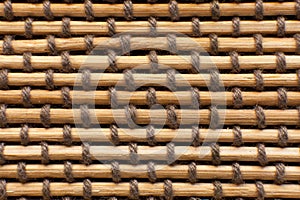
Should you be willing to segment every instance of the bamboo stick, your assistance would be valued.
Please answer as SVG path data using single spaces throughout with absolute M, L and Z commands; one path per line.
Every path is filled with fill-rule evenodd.
M 134 17 L 142 17 L 155 16 L 166 17 L 170 16 L 169 8 L 169 4 L 133 4 L 132 12 Z M 252 3 L 219 3 L 220 12 L 220 16 L 255 16 L 255 2 Z M 264 16 L 292 15 L 296 14 L 295 2 L 264 2 L 263 6 L 264 8 Z M 71 4 L 51 3 L 51 10 L 54 16 L 86 17 L 84 4 Z M 178 8 L 180 17 L 203 16 L 211 16 L 211 3 L 195 4 L 179 3 Z M 27 16 L 31 16 L 35 17 L 40 16 L 44 16 L 43 4 L 14 3 L 12 3 L 12 8 L 14 16 L 19 16 L 23 17 Z M 120 17 L 124 16 L 124 4 L 92 4 L 94 17 L 106 17 L 111 16 Z M 0 3 L 0 16 L 4 16 L 4 3 Z
M 112 141 L 111 130 L 107 128 L 100 128 L 102 129 L 92 128 L 87 129 L 81 128 L 71 128 L 70 131 L 71 137 L 71 141 L 76 142 L 80 142 L 84 141 L 89 142 L 105 142 Z M 279 130 L 275 129 L 241 129 L 242 141 L 245 143 L 277 143 L 280 141 L 279 134 Z M 159 143 L 173 142 L 180 143 L 187 143 L 191 142 L 193 137 L 191 129 L 182 128 L 178 129 L 155 129 L 155 141 Z M 28 130 L 28 134 L 29 142 L 39 142 L 43 141 L 54 142 L 58 142 L 62 143 L 65 142 L 63 132 L 63 128 L 30 128 Z M 214 142 L 233 143 L 235 139 L 234 129 L 220 129 L 214 130 L 201 128 L 199 131 L 199 138 L 200 142 Z M 118 137 L 120 142 L 147 142 L 148 140 L 146 129 L 134 129 L 118 128 Z M 2 142 L 21 142 L 20 133 L 20 128 L 2 128 L 0 131 L 0 137 Z M 296 129 L 287 129 L 288 133 L 288 138 L 287 143 L 295 144 L 300 142 L 300 130 Z
M 233 109 L 218 109 L 218 122 L 227 125 L 257 125 L 258 122 L 255 110 L 249 109 L 241 109 L 237 110 Z M 125 109 L 89 109 L 89 115 L 88 123 L 95 124 L 111 124 L 115 123 L 120 124 L 127 124 L 128 120 L 125 113 Z M 31 123 L 42 123 L 41 115 L 41 109 L 31 108 L 27 109 L 19 108 L 7 108 L 5 112 L 6 118 L 6 123 L 10 124 Z M 297 109 L 277 110 L 272 110 L 268 109 L 263 111 L 265 116 L 265 125 L 299 125 L 299 112 Z M 211 121 L 210 114 L 210 110 L 206 109 L 195 110 L 193 109 L 183 109 L 175 111 L 178 123 L 183 124 L 204 124 L 209 125 Z M 54 108 L 49 111 L 50 118 L 49 121 L 54 124 L 80 124 L 85 122 L 82 118 L 81 114 L 83 111 L 79 109 L 64 109 Z M 167 119 L 167 110 L 163 109 L 136 109 L 136 124 L 156 124 L 163 125 L 167 122 L 163 119 Z
M 218 37 L 218 52 L 225 52 L 235 51 L 242 52 L 256 52 L 256 45 L 254 37 L 241 37 L 237 38 L 225 37 Z M 131 50 L 151 49 L 168 50 L 169 46 L 167 37 L 131 37 L 129 40 Z M 36 39 L 34 40 L 13 40 L 11 43 L 14 53 L 18 54 L 26 52 L 39 53 L 45 53 L 50 52 L 48 45 L 47 39 Z M 283 52 L 294 52 L 298 49 L 294 38 L 275 38 L 265 37 L 262 42 L 263 44 L 263 51 L 268 53 L 280 51 Z M 200 38 L 176 37 L 176 46 L 177 50 L 188 51 L 194 50 L 211 52 L 210 39 L 206 37 Z M 86 45 L 84 37 L 78 37 L 74 38 L 55 38 L 56 51 L 81 51 L 86 50 Z M 100 37 L 95 37 L 93 44 L 98 49 L 108 49 L 121 48 L 120 38 Z M 0 53 L 3 54 L 3 41 L 0 41 Z
M 78 21 L 70 21 L 70 33 L 73 35 L 84 35 L 88 34 L 99 35 L 108 35 L 109 33 L 107 22 L 103 21 L 96 22 Z M 278 27 L 276 20 L 270 21 L 262 21 L 240 20 L 240 35 L 254 34 L 257 33 L 272 35 L 276 35 Z M 179 22 L 157 21 L 156 28 L 157 33 L 172 33 L 172 32 L 185 34 L 189 35 L 193 35 L 193 24 L 191 21 Z M 146 34 L 150 33 L 150 29 L 149 22 L 145 21 L 134 21 L 130 22 L 126 21 L 115 21 L 115 33 Z M 230 35 L 233 31 L 233 26 L 231 21 L 209 21 L 201 22 L 200 20 L 199 25 L 201 28 L 201 34 L 206 35 L 212 33 L 219 35 Z M 44 35 L 53 34 L 58 35 L 62 34 L 62 21 L 34 21 L 32 24 L 32 35 Z M 0 34 L 10 34 L 21 35 L 25 33 L 25 22 L 17 21 L 10 22 L 4 21 L 0 21 Z M 295 20 L 285 20 L 285 34 L 294 34 L 300 32 L 300 22 Z
M 74 91 L 72 90 L 69 92 L 70 96 L 70 101 L 74 104 L 83 104 L 106 105 L 111 105 L 110 95 L 110 91 Z M 266 106 L 278 106 L 279 104 L 278 92 L 274 91 L 254 92 L 242 91 L 241 95 L 243 99 L 243 106 L 253 106 L 257 105 Z M 191 91 L 179 91 L 175 92 L 167 91 L 156 91 L 156 104 L 166 105 L 171 104 L 185 106 L 192 105 L 193 101 Z M 31 104 L 51 104 L 64 105 L 65 103 L 64 96 L 61 90 L 54 90 L 54 91 L 34 89 L 30 91 L 30 100 Z M 228 91 L 221 92 L 199 91 L 199 98 L 200 106 L 205 106 L 210 105 L 213 103 L 220 105 L 235 106 L 234 97 L 234 92 L 226 92 Z M 147 97 L 148 91 L 137 91 L 133 92 L 123 91 L 116 91 L 117 101 L 118 105 L 125 105 L 129 104 L 140 105 L 148 105 Z M 1 103 L 8 104 L 24 104 L 22 90 L 0 90 Z M 287 106 L 298 106 L 300 101 L 300 92 L 294 91 L 287 91 Z
M 35 164 L 26 164 L 26 176 L 28 179 L 55 178 L 64 178 L 66 177 L 64 169 L 66 168 L 61 164 L 51 164 L 47 165 Z M 78 178 L 112 178 L 112 172 L 111 165 L 107 164 L 93 164 L 89 165 L 77 164 L 72 164 L 72 175 L 75 179 Z M 223 179 L 227 180 L 233 178 L 233 167 L 229 165 L 222 165 L 218 166 L 210 165 L 196 165 L 196 175 L 197 179 Z M 274 180 L 276 177 L 276 166 L 269 166 L 263 167 L 257 166 L 241 165 L 240 168 L 241 174 L 244 180 Z M 155 165 L 155 171 L 157 179 L 189 179 L 189 165 Z M 120 174 L 120 178 L 149 178 L 147 165 L 135 165 L 119 164 Z M 18 165 L 14 164 L 0 165 L 0 174 L 1 178 L 18 178 L 18 170 L 17 172 Z M 300 177 L 300 166 L 285 166 L 285 172 L 284 179 L 287 181 L 298 181 Z
M 46 86 L 45 77 L 45 73 L 8 73 L 8 86 L 27 86 L 30 82 L 30 86 Z M 256 79 L 254 74 L 219 74 L 220 87 L 231 87 L 235 86 L 244 87 L 256 87 Z M 262 74 L 264 87 L 295 87 L 299 86 L 299 82 L 297 74 Z M 120 73 L 91 73 L 90 80 L 90 86 L 126 86 L 124 75 Z M 177 87 L 188 87 L 192 86 L 199 87 L 206 87 L 210 85 L 210 74 L 203 73 L 199 74 L 176 74 L 175 77 Z M 134 84 L 137 86 L 163 86 L 168 87 L 169 83 L 166 74 L 151 74 L 133 73 Z M 82 73 L 53 73 L 53 84 L 56 86 L 82 86 Z
M 95 56 L 89 55 L 88 56 L 84 55 L 76 56 L 78 55 L 70 55 L 69 59 L 71 63 L 72 68 L 77 70 L 89 67 L 88 68 L 92 70 L 104 70 L 108 68 L 109 64 L 108 57 L 99 55 Z M 276 69 L 276 55 L 263 55 L 261 56 L 240 56 L 238 57 L 240 69 L 244 70 L 259 69 Z M 159 69 L 165 69 L 171 67 L 179 70 L 192 69 L 191 56 L 179 55 L 157 55 Z M 143 69 L 151 69 L 150 60 L 148 56 L 116 56 L 116 67 L 121 70 L 134 68 Z M 232 64 L 229 56 L 200 56 L 200 69 L 232 69 Z M 31 65 L 33 69 L 63 69 L 61 56 L 31 56 Z M 17 55 L 0 55 L 0 68 L 15 69 L 24 69 L 23 56 Z M 294 55 L 285 55 L 286 63 L 286 69 L 299 69 L 300 56 Z
M 130 153 L 129 146 L 102 146 L 98 145 L 96 146 L 90 146 L 89 150 L 92 160 L 102 160 L 106 161 L 117 160 L 123 160 L 130 161 Z M 41 160 L 42 156 L 41 151 L 42 153 L 43 147 L 34 145 L 28 146 L 6 145 L 8 146 L 4 146 L 3 155 L 4 160 L 10 161 L 15 160 Z M 251 161 L 256 162 L 259 160 L 258 149 L 257 147 L 242 147 L 220 146 L 220 161 L 238 161 L 247 162 Z M 194 147 L 190 146 L 174 146 L 174 158 L 179 161 L 188 161 L 192 160 L 199 161 L 212 161 L 211 147 L 207 146 Z M 68 147 L 61 145 L 48 145 L 48 151 L 49 159 L 58 161 L 65 160 L 82 160 L 83 152 L 83 148 L 80 146 L 72 146 Z M 280 148 L 278 147 L 265 147 L 266 157 L 269 162 L 299 162 L 300 160 L 299 148 L 295 147 Z M 163 161 L 168 161 L 168 146 L 156 146 L 152 147 L 148 146 L 138 146 L 137 155 L 140 161 L 150 160 Z

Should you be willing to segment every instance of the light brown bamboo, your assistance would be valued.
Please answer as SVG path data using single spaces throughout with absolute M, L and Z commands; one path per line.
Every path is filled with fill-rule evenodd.
M 219 3 L 220 11 L 220 16 L 255 16 L 255 2 L 252 3 Z M 133 16 L 138 17 L 157 16 L 166 17 L 170 16 L 169 8 L 169 4 L 133 4 Z M 86 17 L 84 4 L 69 4 L 51 3 L 51 10 L 54 16 Z M 203 16 L 211 16 L 211 3 L 195 4 L 179 3 L 178 8 L 180 17 Z M 276 2 L 266 2 L 263 4 L 264 8 L 264 16 L 276 15 L 295 15 L 296 13 L 295 2 L 284 2 L 280 3 Z M 124 16 L 124 4 L 93 4 L 93 12 L 95 17 L 106 17 L 111 16 L 120 17 Z M 44 16 L 43 4 L 14 3 L 12 3 L 12 9 L 15 16 Z M 0 16 L 4 16 L 4 4 L 0 3 Z
M 103 21 L 96 22 L 78 21 L 70 21 L 70 33 L 73 35 L 84 35 L 88 34 L 99 35 L 108 35 L 109 33 L 107 22 Z M 240 34 L 243 35 L 258 33 L 272 35 L 277 35 L 277 20 L 269 21 L 260 21 L 240 20 Z M 192 21 L 179 22 L 157 21 L 156 28 L 157 34 L 174 32 L 189 35 L 193 35 Z M 206 35 L 212 33 L 220 35 L 230 35 L 233 31 L 233 26 L 231 21 L 200 21 L 199 24 L 201 28 L 201 34 Z M 145 21 L 134 21 L 130 22 L 126 21 L 115 21 L 115 33 L 148 34 L 150 30 L 149 22 Z M 34 21 L 32 24 L 32 35 L 44 35 L 53 34 L 58 35 L 62 34 L 62 21 Z M 17 21 L 10 22 L 4 21 L 0 21 L 0 34 L 12 34 L 21 35 L 25 33 L 25 22 Z M 300 32 L 300 22 L 295 20 L 285 20 L 285 30 L 286 34 L 294 34 Z
M 91 158 L 93 160 L 130 160 L 130 146 L 104 146 L 98 145 L 89 147 Z M 3 153 L 4 159 L 8 161 L 13 160 L 41 160 L 42 156 L 41 155 L 42 150 L 41 146 L 32 145 L 28 146 L 6 145 L 4 148 Z M 252 161 L 258 161 L 258 147 L 242 147 L 220 146 L 220 161 Z M 201 161 L 212 161 L 211 147 L 207 146 L 194 147 L 190 146 L 174 146 L 174 157 L 180 161 L 188 161 L 192 160 Z M 279 148 L 281 147 L 265 147 L 266 154 L 268 162 L 299 162 L 300 160 L 299 148 L 295 147 Z M 83 148 L 80 146 L 71 146 L 69 147 L 61 145 L 48 145 L 48 153 L 50 160 L 82 160 Z M 165 161 L 168 159 L 167 152 L 167 146 L 156 146 L 152 147 L 148 146 L 138 146 L 138 153 L 137 153 L 139 160 L 158 160 Z
M 99 55 L 95 56 L 89 55 L 70 55 L 69 58 L 73 69 L 79 69 L 88 68 L 92 70 L 104 70 L 108 68 L 109 64 L 108 57 Z M 246 70 L 255 69 L 276 69 L 276 55 L 246 56 L 239 56 L 239 61 L 240 69 Z M 180 55 L 157 55 L 159 69 L 166 69 L 170 67 L 180 70 L 188 69 L 192 69 L 191 58 L 190 56 Z M 121 70 L 134 68 L 143 69 L 150 69 L 151 67 L 148 56 L 116 56 L 116 65 Z M 229 56 L 200 56 L 200 69 L 232 69 L 232 64 Z M 63 69 L 61 56 L 31 56 L 31 65 L 33 69 Z M 15 69 L 24 69 L 23 56 L 19 55 L 0 55 L 0 68 Z M 300 56 L 294 55 L 285 55 L 286 63 L 286 69 L 299 69 Z
M 30 86 L 46 86 L 45 77 L 45 73 L 8 73 L 8 86 L 27 86 L 30 82 Z M 256 80 L 254 74 L 219 74 L 220 83 L 220 87 L 231 87 L 235 86 L 244 87 L 256 87 Z M 281 74 L 262 74 L 264 85 L 266 87 L 295 87 L 299 85 L 298 77 L 296 73 L 292 74 Z M 91 73 L 90 80 L 91 86 L 126 86 L 124 75 L 120 73 Z M 199 74 L 176 74 L 175 77 L 177 87 L 188 87 L 192 86 L 201 87 L 206 87 L 210 85 L 210 74 L 204 73 Z M 134 84 L 137 86 L 161 86 L 168 87 L 168 80 L 166 74 L 153 74 L 133 73 Z M 53 73 L 53 81 L 55 86 L 82 86 L 81 80 L 82 78 L 82 73 Z
M 80 142 L 84 141 L 89 142 L 105 142 L 112 141 L 111 130 L 107 128 L 100 128 L 102 129 L 92 128 L 87 129 L 81 128 L 71 128 L 71 137 L 73 142 Z M 241 129 L 243 143 L 278 143 L 279 139 L 278 132 L 280 130 L 274 129 Z M 160 143 L 172 142 L 181 143 L 188 143 L 192 141 L 192 130 L 187 128 L 173 129 L 164 129 L 155 129 L 155 140 Z M 29 128 L 28 130 L 28 137 L 30 142 L 39 142 L 43 141 L 64 143 L 63 128 Z M 199 131 L 199 136 L 200 142 L 215 142 L 232 143 L 235 139 L 233 129 L 220 129 L 214 130 L 201 128 Z M 121 142 L 147 142 L 148 140 L 146 129 L 134 129 L 118 128 L 118 137 Z M 2 142 L 20 142 L 20 128 L 2 128 L 0 131 L 0 137 Z M 288 129 L 288 143 L 295 144 L 300 142 L 300 130 L 296 129 Z
M 111 165 L 107 164 L 93 164 L 89 165 L 77 164 L 72 164 L 72 174 L 74 178 L 112 178 L 112 174 Z M 26 164 L 26 175 L 28 179 L 45 178 L 65 178 L 64 165 L 60 164 L 40 165 L 42 164 Z M 222 165 L 218 166 L 210 165 L 196 165 L 196 175 L 197 179 L 233 179 L 233 167 L 229 165 Z M 241 173 L 244 180 L 274 180 L 276 177 L 276 166 L 269 166 L 263 167 L 257 166 L 241 165 L 240 168 Z M 155 173 L 157 178 L 164 179 L 189 179 L 189 165 L 155 165 Z M 120 174 L 120 178 L 149 178 L 148 174 L 147 165 L 135 165 L 119 164 Z M 17 164 L 0 165 L 0 178 L 18 178 Z M 284 179 L 288 181 L 297 181 L 300 177 L 300 166 L 285 166 L 285 174 Z
M 241 37 L 237 38 L 225 37 L 218 37 L 218 52 L 225 52 L 233 51 L 244 52 L 255 52 L 256 48 L 255 39 L 252 37 Z M 133 50 L 151 49 L 168 50 L 169 46 L 167 37 L 130 37 L 130 49 Z M 34 40 L 14 40 L 11 42 L 14 53 L 18 54 L 26 52 L 39 53 L 45 53 L 50 52 L 48 46 L 47 39 L 36 39 Z M 274 52 L 278 51 L 285 52 L 295 52 L 297 48 L 295 38 L 277 38 L 265 37 L 263 40 L 263 52 Z M 176 46 L 177 50 L 188 51 L 194 50 L 211 52 L 210 41 L 208 37 L 195 38 L 183 37 L 176 37 Z M 81 51 L 86 50 L 86 45 L 84 37 L 76 37 L 72 38 L 55 38 L 56 49 L 59 51 Z M 98 49 L 108 49 L 121 48 L 120 38 L 100 37 L 95 37 L 93 44 Z M 0 41 L 0 53 L 3 54 L 3 41 Z
M 237 124 L 242 125 L 257 125 L 257 119 L 255 110 L 249 109 L 241 109 L 237 110 L 233 109 L 218 109 L 219 118 L 219 122 L 228 125 L 233 125 Z M 111 124 L 115 123 L 120 124 L 127 124 L 127 118 L 125 113 L 125 109 L 89 109 L 90 122 L 93 124 Z M 31 123 L 41 123 L 41 109 L 33 108 L 23 109 L 25 108 L 6 108 L 6 122 L 10 124 Z M 266 109 L 264 112 L 266 125 L 298 125 L 300 120 L 299 117 L 299 112 L 297 109 L 277 110 Z M 178 122 L 182 124 L 210 124 L 210 110 L 206 109 L 194 110 L 196 109 L 183 109 L 175 111 L 177 116 Z M 54 108 L 50 110 L 50 121 L 54 124 L 82 124 L 81 109 L 66 109 Z M 167 117 L 167 110 L 163 109 L 136 109 L 136 123 L 139 124 L 150 124 L 148 123 L 163 125 Z
M 110 105 L 110 91 L 76 91 L 70 90 L 70 99 L 73 104 L 83 104 L 106 105 Z M 256 105 L 269 106 L 278 106 L 279 102 L 278 96 L 278 92 L 274 91 L 252 92 L 242 91 L 243 103 L 244 106 L 252 106 Z M 180 91 L 176 92 L 166 91 L 156 91 L 156 100 L 157 104 L 167 105 L 170 104 L 185 106 L 187 107 L 193 103 L 191 91 Z M 225 91 L 223 92 L 219 92 L 199 91 L 199 98 L 200 106 L 205 106 L 213 104 L 232 106 L 234 105 L 234 93 Z M 54 91 L 34 89 L 30 91 L 30 102 L 33 104 L 56 104 L 60 105 L 64 104 L 64 97 L 61 90 L 54 90 Z M 130 103 L 136 105 L 148 105 L 147 98 L 148 91 L 137 91 L 133 92 L 123 91 L 116 91 L 117 101 L 118 105 L 126 105 Z M 0 90 L 1 103 L 8 104 L 23 104 L 23 97 L 22 90 Z M 296 91 L 287 91 L 287 106 L 298 106 L 300 101 L 300 92 Z

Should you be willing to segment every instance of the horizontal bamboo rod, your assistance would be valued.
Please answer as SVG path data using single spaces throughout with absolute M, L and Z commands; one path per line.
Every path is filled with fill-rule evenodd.
M 87 129 L 79 128 L 70 128 L 70 142 L 80 142 L 84 141 L 89 142 L 104 142 L 113 141 L 111 130 L 107 128 L 100 128 L 102 129 L 92 128 Z M 279 143 L 280 140 L 279 135 L 279 129 L 245 129 L 241 128 L 241 138 L 243 143 Z M 65 143 L 64 131 L 63 128 L 32 128 L 30 126 L 27 133 L 29 142 L 39 142 L 43 141 Z M 155 129 L 155 141 L 159 143 L 164 142 L 162 143 L 170 142 L 187 143 L 192 141 L 193 134 L 191 129 L 181 128 L 179 129 Z M 201 128 L 199 131 L 199 142 L 216 142 L 233 143 L 236 139 L 235 133 L 233 129 L 220 129 L 214 130 Z M 119 142 L 145 142 L 149 141 L 146 129 L 135 129 L 117 128 Z M 21 142 L 21 128 L 2 128 L 0 131 L 0 137 L 2 142 Z M 287 129 L 287 143 L 295 144 L 300 142 L 300 129 Z
M 109 65 L 108 56 L 76 55 L 70 55 L 69 60 L 73 69 L 79 69 L 88 68 L 92 70 L 103 70 L 107 69 Z M 249 56 L 239 56 L 238 61 L 240 69 L 245 70 L 258 69 L 277 69 L 277 62 L 276 64 L 277 57 L 274 55 Z M 158 69 L 166 69 L 171 67 L 179 70 L 192 69 L 191 56 L 179 55 L 157 55 L 158 65 Z M 116 67 L 121 70 L 134 68 L 143 69 L 151 69 L 151 63 L 148 56 L 116 56 Z M 200 64 L 200 69 L 233 69 L 231 59 L 229 56 L 199 56 Z M 31 67 L 34 69 L 63 69 L 61 56 L 31 56 Z M 23 56 L 19 55 L 0 55 L 0 68 L 15 69 L 24 69 Z M 286 69 L 299 69 L 300 56 L 294 55 L 285 55 L 286 65 Z
M 4 145 L 3 156 L 4 160 L 10 161 L 23 160 L 42 160 L 42 151 L 45 153 L 44 147 L 35 145 L 30 146 Z M 90 155 L 92 160 L 108 161 L 115 160 L 123 160 L 130 161 L 130 146 L 104 146 L 98 145 L 96 146 L 89 146 Z M 243 161 L 250 162 L 248 161 L 258 162 L 260 157 L 258 147 L 242 147 L 220 146 L 219 149 L 220 161 Z M 190 146 L 174 146 L 174 159 L 181 161 L 188 161 L 192 160 L 199 161 L 212 161 L 213 157 L 211 147 L 207 146 L 194 147 Z M 53 160 L 81 160 L 85 151 L 83 147 L 79 146 L 71 146 L 69 147 L 61 145 L 48 145 L 48 154 L 50 161 Z M 298 163 L 300 160 L 299 148 L 293 147 L 282 148 L 278 147 L 265 147 L 266 159 L 270 162 L 293 162 Z M 169 161 L 168 150 L 168 146 L 156 146 L 152 147 L 148 146 L 137 146 L 137 156 L 140 161 L 148 160 L 165 161 Z
M 218 47 L 217 51 L 222 52 L 236 51 L 241 52 L 256 52 L 256 45 L 254 37 L 241 37 L 237 38 L 225 37 L 218 37 Z M 169 48 L 168 37 L 131 37 L 129 40 L 130 46 L 130 50 L 140 50 L 149 49 L 168 50 Z M 12 40 L 11 42 L 12 48 L 14 53 L 18 54 L 26 52 L 39 53 L 45 53 L 50 52 L 48 45 L 47 39 L 37 39 L 33 40 Z M 294 38 L 276 38 L 266 37 L 262 39 L 263 52 L 296 52 L 297 48 L 296 42 Z M 194 50 L 212 52 L 210 38 L 206 37 L 200 38 L 176 37 L 176 47 L 178 51 L 189 51 Z M 84 37 L 77 37 L 75 38 L 58 38 L 54 39 L 57 52 L 58 51 L 83 51 L 87 49 L 85 39 Z M 92 45 L 98 49 L 120 49 L 122 43 L 119 38 L 101 37 L 95 37 Z M 0 53 L 3 54 L 3 41 L 0 41 Z
M 183 196 L 214 197 L 214 185 L 210 183 L 197 183 L 193 184 L 187 183 L 172 183 L 173 196 Z M 91 184 L 92 196 L 123 196 L 130 197 L 130 183 L 123 183 L 101 182 L 92 182 Z M 263 184 L 264 190 L 264 198 L 299 198 L 300 192 L 300 188 L 299 184 L 286 184 L 282 185 L 268 184 Z M 9 182 L 6 185 L 6 192 L 8 197 L 13 196 L 43 196 L 43 183 L 24 183 L 26 184 Z M 239 185 L 226 183 L 222 185 L 223 197 L 258 197 L 257 186 L 254 184 L 243 184 Z M 50 182 L 50 191 L 52 196 L 83 196 L 84 188 L 83 190 L 84 184 L 81 182 L 72 183 L 54 182 Z M 160 182 L 152 184 L 150 183 L 140 182 L 138 185 L 138 192 L 140 196 L 165 196 L 165 184 Z
M 8 73 L 8 86 L 46 86 L 45 73 Z M 220 88 L 225 87 L 231 87 L 235 86 L 242 87 L 249 87 L 256 88 L 256 78 L 254 74 L 219 74 Z M 295 87 L 299 86 L 299 80 L 297 74 L 265 74 L 261 73 L 264 88 L 265 87 Z M 178 87 L 188 87 L 192 86 L 199 87 L 206 87 L 210 86 L 211 75 L 206 73 L 194 74 L 177 74 L 173 76 L 175 77 L 175 85 Z M 118 73 L 91 73 L 89 80 L 90 82 L 90 86 L 113 86 L 117 85 L 117 87 L 126 86 L 124 74 Z M 169 87 L 169 84 L 167 74 L 155 74 L 137 73 L 133 73 L 133 77 L 135 86 L 158 86 Z M 53 84 L 56 86 L 82 86 L 82 73 L 53 73 Z
M 133 17 L 142 17 L 155 16 L 166 17 L 170 16 L 169 4 L 134 4 L 132 6 L 132 13 Z M 219 3 L 220 16 L 255 16 L 255 2 L 251 3 Z M 263 15 L 267 16 L 290 15 L 296 15 L 296 2 L 284 2 L 280 3 L 276 2 L 266 2 L 262 4 L 264 9 Z M 51 3 L 51 11 L 54 16 L 86 17 L 84 4 L 69 4 Z M 179 16 L 183 17 L 200 16 L 211 16 L 211 3 L 195 4 L 179 3 L 178 6 Z M 110 16 L 121 17 L 125 16 L 124 11 L 124 4 L 93 4 L 92 7 L 93 13 L 95 17 L 106 17 Z M 14 3 L 12 3 L 12 8 L 14 16 L 22 16 L 20 17 L 29 16 L 44 16 L 43 4 Z M 0 3 L 0 16 L 4 16 L 4 3 Z
M 93 164 L 89 165 L 77 164 L 71 164 L 71 173 L 74 178 L 112 178 L 112 166 L 108 164 Z M 27 179 L 46 178 L 66 178 L 65 167 L 63 164 L 52 164 L 48 165 L 34 164 L 26 164 L 25 170 Z M 213 166 L 215 165 L 196 165 L 196 178 L 201 180 L 202 179 L 233 179 L 233 166 L 227 165 Z M 275 166 L 270 166 L 262 167 L 258 166 L 240 165 L 240 170 L 243 180 L 276 180 L 276 171 L 277 171 Z M 155 164 L 154 171 L 158 179 L 189 179 L 189 165 L 165 165 Z M 121 178 L 148 178 L 148 165 L 137 165 L 119 164 L 119 172 Z M 18 178 L 18 165 L 14 164 L 0 165 L 0 178 Z M 300 166 L 285 166 L 284 180 L 289 181 L 298 181 L 300 178 Z
M 60 124 L 82 124 L 86 126 L 90 124 L 111 124 L 115 123 L 120 124 L 130 124 L 131 117 L 126 114 L 126 109 L 91 109 L 87 110 L 83 109 L 63 109 L 57 108 L 49 109 L 49 114 L 47 109 L 27 108 L 29 109 L 19 108 L 7 108 L 5 112 L 6 118 L 4 123 L 13 124 L 27 123 Z M 262 121 L 258 120 L 255 110 L 249 109 L 218 109 L 218 117 L 217 121 L 219 124 L 232 125 L 258 125 L 262 123 L 265 125 L 298 125 L 300 120 L 299 117 L 299 112 L 297 109 L 275 110 L 267 109 L 263 111 L 259 115 L 263 114 L 265 119 Z M 195 110 L 193 109 L 175 110 L 178 124 L 204 124 L 208 125 L 211 123 L 210 110 L 206 109 Z M 167 115 L 167 110 L 163 109 L 136 109 L 135 114 L 136 117 L 135 124 L 157 124 L 161 125 L 168 124 Z
M 83 104 L 106 105 L 111 105 L 111 96 L 109 91 L 75 91 L 71 90 L 69 93 L 70 101 L 74 104 Z M 276 91 L 255 92 L 241 91 L 242 101 L 242 106 L 253 106 L 257 105 L 266 106 L 280 106 L 280 100 Z M 34 89 L 27 93 L 30 94 L 29 100 L 32 105 L 39 104 L 50 104 L 65 105 L 65 101 L 64 90 L 54 90 L 54 91 Z M 192 91 L 179 91 L 175 92 L 167 91 L 155 91 L 157 104 L 166 105 L 171 104 L 184 106 L 193 105 Z M 200 106 L 205 106 L 213 104 L 231 106 L 235 106 L 234 91 L 230 92 L 225 91 L 221 92 L 199 91 L 199 98 L 195 99 L 200 102 Z M 117 97 L 117 105 L 124 105 L 130 104 L 139 105 L 150 105 L 147 99 L 148 91 L 137 91 L 133 92 L 123 91 L 116 91 L 115 94 Z M 24 94 L 22 90 L 0 90 L 0 102 L 6 104 L 24 104 L 23 98 Z M 300 98 L 300 92 L 296 91 L 286 91 L 287 106 L 299 106 Z
M 88 34 L 99 35 L 108 35 L 109 33 L 108 23 L 104 21 L 91 22 L 83 21 L 70 21 L 70 33 L 73 35 L 84 35 Z M 240 20 L 240 35 L 254 34 L 257 33 L 272 35 L 276 35 L 278 29 L 277 20 L 269 21 L 260 21 Z M 233 33 L 233 26 L 231 21 L 200 21 L 199 23 L 201 34 L 206 35 L 212 33 L 219 35 L 229 35 Z M 163 33 L 170 33 L 175 32 L 189 35 L 193 35 L 193 24 L 191 21 L 179 22 L 157 21 L 156 27 L 156 31 L 158 34 Z M 150 26 L 148 21 L 135 21 L 131 22 L 125 21 L 115 21 L 115 33 L 146 34 L 150 33 Z M 59 35 L 63 34 L 62 29 L 63 24 L 62 21 L 32 21 L 32 35 L 45 35 L 52 34 Z M 25 26 L 26 22 L 18 21 L 9 22 L 5 21 L 0 21 L 0 34 L 13 34 L 20 35 L 25 34 Z M 295 20 L 285 20 L 285 34 L 294 34 L 300 32 L 300 22 Z

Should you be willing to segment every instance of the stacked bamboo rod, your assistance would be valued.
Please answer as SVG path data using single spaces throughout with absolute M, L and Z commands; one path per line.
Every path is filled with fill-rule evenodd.
M 300 160 L 300 91 L 300 1 L 268 1 L 258 0 L 251 2 L 238 1 L 198 0 L 160 2 L 156 0 L 133 2 L 129 0 L 95 1 L 52 1 L 48 0 L 23 2 L 11 0 L 5 0 L 0 7 L 0 200 L 16 199 L 81 199 L 90 200 L 102 198 L 111 200 L 122 199 L 185 199 L 204 198 L 222 200 L 250 198 L 265 199 L 298 199 L 300 195 L 300 168 L 298 164 Z

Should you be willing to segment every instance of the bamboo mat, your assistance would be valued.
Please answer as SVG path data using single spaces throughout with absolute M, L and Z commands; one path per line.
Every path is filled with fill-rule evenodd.
M 60 0 L 6 0 L 0 3 L 0 200 L 38 200 L 73 200 L 164 199 L 169 200 L 187 199 L 191 200 L 206 199 L 224 200 L 271 199 L 300 199 L 300 129 L 300 0 L 244 0 Z

